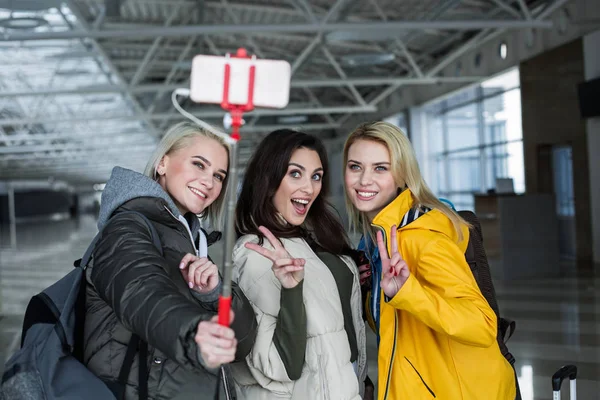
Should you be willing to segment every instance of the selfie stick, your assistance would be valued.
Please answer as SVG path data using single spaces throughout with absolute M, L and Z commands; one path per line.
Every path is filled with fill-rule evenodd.
M 222 291 L 219 298 L 218 311 L 218 321 L 220 325 L 229 326 L 230 322 L 230 314 L 232 295 L 232 289 L 231 285 L 233 264 L 232 259 L 233 248 L 236 240 L 235 227 L 235 210 L 237 195 L 237 169 L 238 143 L 240 139 L 239 130 L 243 122 L 242 117 L 244 112 L 252 111 L 254 108 L 253 98 L 254 92 L 255 70 L 255 65 L 250 65 L 249 76 L 249 81 L 247 103 L 243 105 L 235 105 L 229 103 L 229 97 L 231 66 L 226 62 L 224 74 L 224 86 L 221 107 L 229 112 L 232 120 L 231 125 L 232 127 L 230 153 L 230 161 L 228 185 L 227 214 L 225 230 L 225 244 L 223 268 L 223 274 Z M 234 56 L 227 54 L 227 58 L 250 58 L 245 49 L 240 48 Z M 252 60 L 256 59 L 253 55 Z

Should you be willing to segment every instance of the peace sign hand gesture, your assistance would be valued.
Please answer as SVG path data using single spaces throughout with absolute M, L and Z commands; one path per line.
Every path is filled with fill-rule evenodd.
M 283 287 L 289 289 L 296 287 L 304 279 L 304 270 L 305 260 L 300 258 L 292 258 L 277 238 L 265 227 L 261 226 L 259 230 L 268 240 L 271 244 L 274 250 L 267 249 L 255 243 L 246 243 L 245 247 L 258 253 L 273 262 L 272 270 Z
M 390 234 L 391 248 L 391 257 L 389 257 L 386 246 L 383 240 L 383 235 L 379 230 L 377 233 L 377 242 L 380 255 L 382 270 L 381 288 L 388 297 L 393 298 L 402 287 L 410 275 L 410 272 L 407 265 L 398 250 L 397 233 L 396 225 L 392 225 Z

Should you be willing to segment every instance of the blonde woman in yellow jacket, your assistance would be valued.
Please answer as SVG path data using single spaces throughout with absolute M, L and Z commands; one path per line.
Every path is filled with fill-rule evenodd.
M 515 372 L 502 354 L 496 340 L 497 318 L 479 289 L 464 256 L 469 237 L 468 225 L 459 215 L 435 197 L 423 180 L 410 142 L 396 126 L 384 122 L 362 124 L 348 137 L 344 149 L 346 202 L 353 226 L 363 232 L 361 247 L 367 254 L 371 267 L 362 276 L 371 278 L 371 290 L 367 297 L 367 317 L 378 338 L 378 400 L 414 400 L 427 399 L 462 400 L 513 400 L 516 396 Z

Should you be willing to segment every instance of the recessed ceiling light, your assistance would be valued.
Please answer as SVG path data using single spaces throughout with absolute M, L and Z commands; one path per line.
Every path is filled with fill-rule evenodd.
M 501 42 L 501 43 L 499 46 L 499 55 L 502 60 L 506 59 L 507 57 L 508 48 L 506 43 L 505 42 Z
M 280 117 L 277 119 L 279 124 L 296 124 L 303 123 L 308 121 L 308 116 L 304 115 L 294 115 L 290 116 L 286 116 Z
M 83 68 L 69 68 L 67 69 L 61 69 L 57 71 L 54 71 L 55 75 L 62 76 L 77 76 L 88 75 L 91 73 L 90 70 Z
M 45 59 L 64 59 L 85 58 L 93 58 L 95 54 L 87 50 L 75 50 L 73 51 L 64 51 L 58 52 L 44 56 Z
M 10 17 L 12 18 L 0 19 L 0 26 L 7 29 L 24 30 L 32 30 L 39 27 L 47 25 L 48 21 L 43 18 L 35 17 Z
M 114 96 L 109 96 L 111 97 L 95 97 L 87 99 L 86 102 L 92 104 L 102 104 L 113 103 L 117 100 L 116 99 Z
M 398 30 L 384 29 L 375 29 L 368 31 L 351 31 L 353 30 L 346 31 L 342 30 L 330 32 L 325 35 L 326 42 L 360 41 L 389 41 L 399 36 Z
M 362 53 L 358 54 L 345 55 L 340 58 L 342 64 L 353 67 L 363 66 L 367 66 L 380 65 L 388 63 L 395 59 L 395 55 L 391 53 Z

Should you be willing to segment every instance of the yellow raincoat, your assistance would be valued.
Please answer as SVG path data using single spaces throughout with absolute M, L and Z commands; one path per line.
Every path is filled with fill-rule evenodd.
M 463 228 L 464 239 L 460 242 L 451 221 L 441 212 L 433 209 L 397 231 L 398 247 L 410 270 L 410 276 L 398 293 L 387 302 L 381 290 L 379 323 L 378 380 L 378 400 L 414 400 L 427 399 L 462 400 L 514 400 L 516 393 L 514 370 L 501 353 L 496 340 L 497 318 L 478 288 L 464 255 L 469 237 L 468 227 Z M 399 226 L 402 218 L 412 206 L 412 196 L 408 188 L 374 218 L 373 225 L 383 231 L 389 253 L 391 249 L 388 239 L 392 225 Z M 374 321 L 368 311 L 369 324 L 375 329 Z M 367 311 L 371 298 L 370 294 L 367 298 Z

